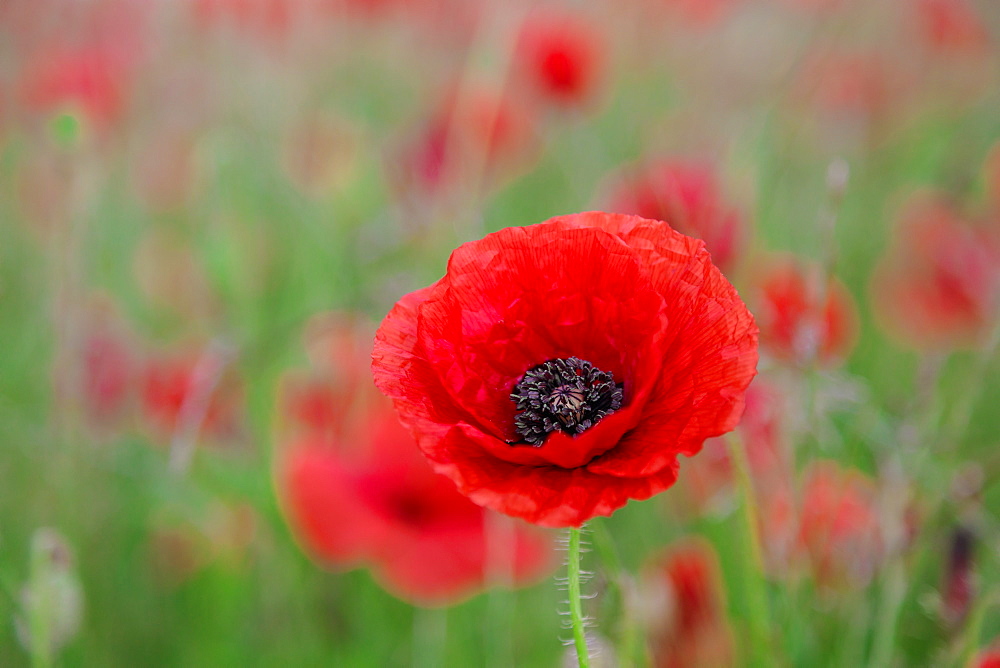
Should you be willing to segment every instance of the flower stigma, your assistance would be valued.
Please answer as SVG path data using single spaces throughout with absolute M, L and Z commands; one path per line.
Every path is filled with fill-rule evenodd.
M 600 370 L 587 361 L 573 357 L 552 359 L 529 369 L 513 388 L 510 397 L 519 412 L 514 419 L 516 431 L 526 443 L 539 448 L 550 433 L 558 429 L 572 436 L 580 434 L 620 408 L 623 400 L 623 384 L 617 383 L 611 373 Z

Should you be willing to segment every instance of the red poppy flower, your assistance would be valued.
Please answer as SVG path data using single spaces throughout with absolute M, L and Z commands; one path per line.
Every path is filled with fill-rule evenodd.
M 848 355 L 856 342 L 858 331 L 858 320 L 854 301 L 844 285 L 833 276 L 821 276 L 818 268 L 790 258 L 769 261 L 757 278 L 757 293 L 752 301 L 761 331 L 761 344 L 776 358 L 787 361 L 812 362 L 831 364 L 841 361 Z
M 530 15 L 522 28 L 515 48 L 514 61 L 515 74 L 524 79 L 531 90 L 546 101 L 561 106 L 580 105 L 590 100 L 596 92 L 605 60 L 605 47 L 596 28 L 581 20 L 577 15 L 548 12 L 535 12 Z
M 614 210 L 637 215 L 651 219 L 668 221 L 680 232 L 703 239 L 716 265 L 725 271 L 731 268 L 742 239 L 744 223 L 740 212 L 725 202 L 715 172 L 709 165 L 694 162 L 660 161 L 649 164 L 630 174 L 619 184 L 611 200 Z
M 664 553 L 647 565 L 642 579 L 644 596 L 663 600 L 664 614 L 657 614 L 655 602 L 644 606 L 648 615 L 649 635 L 652 642 L 653 665 L 663 668 L 731 665 L 733 658 L 733 643 L 726 620 L 721 573 L 716 553 L 710 544 L 703 540 L 686 540 L 673 545 Z M 665 584 L 664 596 L 655 596 Z
M 735 290 L 712 263 L 703 243 L 674 231 L 665 223 L 632 216 L 592 212 L 559 217 L 534 226 L 505 229 L 460 247 L 452 254 L 446 275 L 435 284 L 404 297 L 389 314 L 378 331 L 372 363 L 377 386 L 389 396 L 433 466 L 479 504 L 546 526 L 578 526 L 594 515 L 608 515 L 631 499 L 645 499 L 673 485 L 677 475 L 677 456 L 697 454 L 706 438 L 732 430 L 743 409 L 744 393 L 756 371 L 757 328 Z
M 977 345 L 995 321 L 1000 297 L 1000 243 L 986 228 L 973 226 L 965 221 L 948 205 L 936 199 L 916 199 L 906 208 L 899 220 L 893 244 L 873 272 L 871 288 L 876 314 L 888 333 L 901 342 L 916 349 L 965 347 Z

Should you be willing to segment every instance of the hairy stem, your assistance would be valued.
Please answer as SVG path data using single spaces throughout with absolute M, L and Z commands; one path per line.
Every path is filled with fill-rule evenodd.
M 569 528 L 569 535 L 567 565 L 567 581 L 570 611 L 574 641 L 579 668 L 589 668 L 589 658 L 581 603 L 580 562 L 581 528 Z
M 743 592 L 748 608 L 748 627 L 752 665 L 766 665 L 773 660 L 770 650 L 770 612 L 761 552 L 761 546 L 758 527 L 758 510 L 748 463 L 742 442 L 734 433 L 726 439 L 728 453 L 736 475 L 741 496 L 742 524 L 741 536 L 744 574 L 743 581 Z

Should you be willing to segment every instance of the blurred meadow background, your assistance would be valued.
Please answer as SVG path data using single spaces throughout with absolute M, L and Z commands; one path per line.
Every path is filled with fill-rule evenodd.
M 1000 329 L 1000 5 L 994 0 L 637 0 L 533 3 L 468 0 L 0 0 L 0 665 L 119 665 L 554 666 L 565 661 L 557 534 L 481 511 L 433 475 L 371 385 L 368 362 L 374 327 L 398 298 L 440 277 L 453 247 L 498 229 L 590 209 L 637 213 L 702 238 L 760 323 L 762 358 L 736 438 L 746 461 L 730 462 L 723 438 L 683 464 L 677 487 L 590 523 L 586 605 L 601 666 L 985 666 L 1000 635 Z M 742 469 L 754 483 L 749 503 L 734 481 Z M 749 658 L 755 641 L 769 648 L 767 663 Z

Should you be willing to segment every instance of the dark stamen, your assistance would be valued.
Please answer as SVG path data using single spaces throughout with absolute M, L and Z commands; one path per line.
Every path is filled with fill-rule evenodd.
M 621 407 L 623 399 L 623 385 L 615 382 L 612 374 L 596 368 L 591 363 L 575 357 L 553 359 L 529 369 L 514 387 L 510 397 L 519 412 L 514 420 L 517 433 L 528 443 L 537 447 L 542 445 L 549 433 L 558 429 L 570 435 L 578 435 Z

